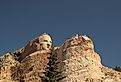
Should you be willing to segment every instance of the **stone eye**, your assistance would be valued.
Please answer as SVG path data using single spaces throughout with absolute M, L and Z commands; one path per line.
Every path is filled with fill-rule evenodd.
M 48 40 L 44 40 L 44 42 L 48 42 Z
M 42 46 L 42 44 L 39 45 Z
M 52 41 L 49 42 L 52 43 Z

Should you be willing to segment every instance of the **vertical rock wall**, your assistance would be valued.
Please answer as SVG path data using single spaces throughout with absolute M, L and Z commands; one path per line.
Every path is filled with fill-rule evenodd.
M 109 82 L 105 79 L 110 79 L 109 77 L 105 78 L 106 77 L 105 74 L 107 74 L 102 71 L 104 70 L 108 70 L 101 64 L 101 60 L 99 54 L 97 54 L 94 50 L 94 45 L 91 39 L 86 36 L 75 36 L 65 41 L 63 45 L 59 47 L 56 51 L 57 51 L 59 60 L 62 62 L 60 68 L 65 71 L 63 71 L 63 75 L 64 73 L 66 77 L 67 76 L 62 82 Z M 121 80 L 121 79 L 116 81 L 114 80 L 108 80 L 111 82 L 120 82 Z M 111 70 L 110 72 L 112 72 Z

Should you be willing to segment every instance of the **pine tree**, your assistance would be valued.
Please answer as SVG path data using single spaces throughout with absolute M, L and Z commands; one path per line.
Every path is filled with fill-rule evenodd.
M 49 58 L 48 57 L 49 61 L 45 70 L 46 71 L 42 73 L 44 73 L 44 76 L 41 77 L 42 81 L 43 82 L 57 82 L 65 78 L 65 76 L 62 76 L 62 70 L 61 72 L 58 66 L 59 63 L 57 58 L 57 54 L 52 48 L 52 51 Z

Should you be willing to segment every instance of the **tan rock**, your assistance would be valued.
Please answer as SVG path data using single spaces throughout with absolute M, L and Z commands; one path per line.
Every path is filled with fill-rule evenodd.
M 16 65 L 20 63 L 19 62 L 15 60 L 11 53 L 8 53 L 6 54 L 1 57 L 0 58 L 0 82 L 12 82 L 11 75 L 11 68 Z
M 113 71 L 115 70 L 106 69 L 106 67 L 104 67 L 101 63 L 101 59 L 99 55 L 100 54 L 97 54 L 94 50 L 94 45 L 92 40 L 88 37 L 84 35 L 85 36 L 75 36 L 71 38 L 66 40 L 56 51 L 58 53 L 58 57 L 59 59 L 62 63 L 61 62 L 60 67 L 63 71 L 64 69 L 63 75 L 67 76 L 66 78 L 61 81 L 63 82 L 121 82 L 121 73 L 119 72 Z
M 21 54 L 20 61 L 22 60 L 27 56 L 32 53 L 36 52 L 37 51 L 44 50 L 48 51 L 49 54 L 52 46 L 52 40 L 50 36 L 47 34 L 45 33 L 39 36 L 39 37 L 32 40 L 27 44 L 25 48 L 23 53 Z
M 66 40 L 60 47 L 54 47 L 55 52 L 57 52 L 58 58 L 59 62 L 60 60 L 59 67 L 60 65 L 60 70 L 63 70 L 63 74 L 62 75 L 66 76 L 61 82 L 121 82 L 121 72 L 118 72 L 110 68 L 106 67 L 101 64 L 101 60 L 100 55 L 95 52 L 94 47 L 93 41 L 87 36 L 86 35 L 82 36 L 76 35 L 71 38 Z M 42 82 L 40 76 L 42 76 L 45 69 L 49 60 L 48 59 L 48 58 L 51 52 L 52 42 L 52 41 L 51 37 L 47 34 L 43 34 L 40 36 L 32 40 L 27 44 L 25 48 L 20 49 L 12 53 L 8 53 L 0 58 L 0 82 Z M 19 60 L 20 58 L 20 62 Z
M 22 81 L 27 82 L 41 82 L 41 78 L 40 77 L 45 70 L 46 64 L 47 66 L 48 61 L 47 57 L 49 57 L 49 54 L 41 52 L 42 51 L 37 51 L 29 55 L 24 59 L 22 60 L 19 66 L 16 67 L 18 68 L 14 68 L 13 72 L 12 76 L 13 74 L 12 79 L 15 81 L 19 81 L 17 82 L 21 81 L 24 82 Z
M 52 41 L 50 36 L 47 34 L 43 34 L 37 38 L 34 39 L 29 42 L 25 48 L 22 48 L 12 53 L 8 53 L 5 55 L 1 57 L 0 58 L 0 82 L 41 82 L 41 78 L 40 77 L 45 70 L 44 70 L 48 62 L 48 58 L 50 54 L 52 45 Z

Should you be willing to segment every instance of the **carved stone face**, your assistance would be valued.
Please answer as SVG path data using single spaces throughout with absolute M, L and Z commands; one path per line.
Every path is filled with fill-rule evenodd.
M 51 37 L 47 34 L 43 34 L 43 35 L 39 37 L 39 41 L 40 45 L 42 48 L 42 49 L 46 50 L 50 50 L 52 46 L 52 41 Z

